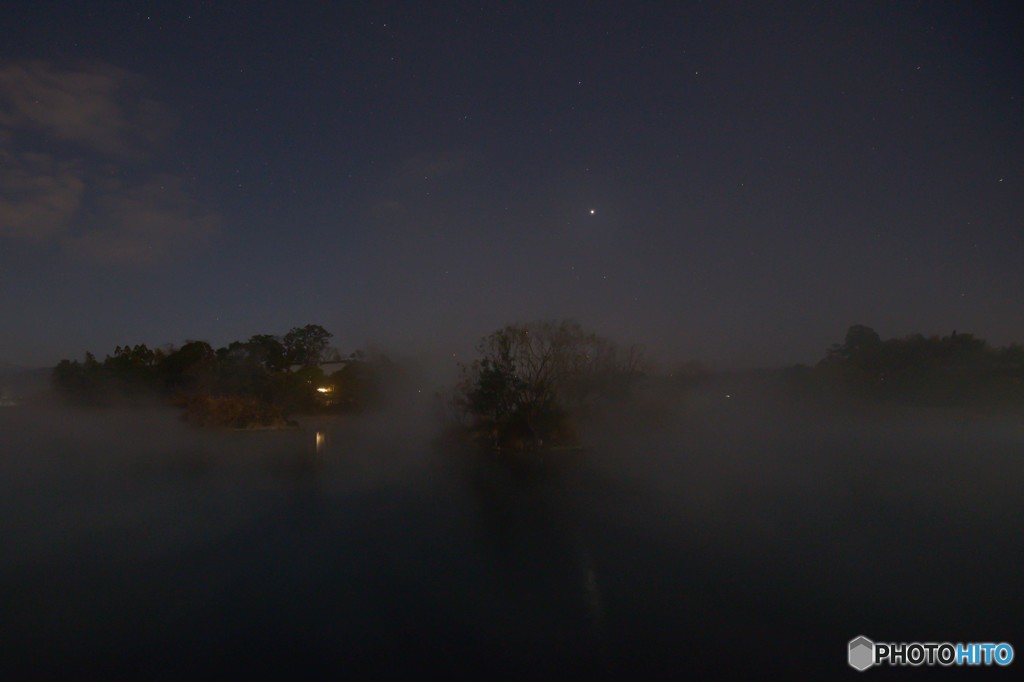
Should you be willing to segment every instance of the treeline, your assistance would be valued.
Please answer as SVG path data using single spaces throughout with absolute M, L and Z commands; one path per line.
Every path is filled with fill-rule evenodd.
M 344 357 L 328 345 L 332 335 L 317 324 L 291 329 L 285 336 L 259 335 L 216 349 L 204 341 L 190 341 L 178 348 L 151 349 L 144 345 L 118 347 L 101 361 L 87 353 L 82 361 L 63 360 L 53 371 L 53 388 L 68 400 L 89 405 L 121 403 L 152 396 L 181 405 L 190 421 L 203 425 L 244 427 L 288 425 L 287 416 L 298 413 L 359 411 L 386 398 L 386 385 L 396 378 L 397 368 L 384 356 L 368 357 L 358 351 Z M 481 339 L 476 360 L 462 367 L 462 378 L 446 402 L 464 433 L 483 443 L 504 449 L 577 444 L 577 417 L 605 410 L 609 416 L 621 416 L 639 385 L 661 402 L 677 401 L 682 393 L 714 387 L 715 375 L 693 362 L 668 377 L 651 376 L 637 347 L 620 345 L 587 330 L 571 320 L 508 325 Z M 796 366 L 784 371 L 787 386 L 814 400 L 829 398 L 890 401 L 937 406 L 1024 405 L 1024 346 L 994 347 L 969 333 L 927 337 L 919 335 L 883 340 L 872 328 L 857 324 L 849 329 L 842 344 L 834 344 L 814 367 Z
M 953 332 L 945 337 L 916 335 L 883 340 L 874 329 L 859 324 L 849 328 L 843 342 L 829 347 L 824 358 L 814 368 L 798 367 L 790 369 L 790 378 L 801 387 L 822 392 L 842 393 L 866 400 L 885 400 L 935 406 L 999 405 L 1024 405 L 1024 346 L 1015 344 L 998 349 L 971 334 Z
M 143 344 L 119 346 L 101 361 L 88 352 L 82 361 L 62 360 L 53 371 L 52 386 L 58 394 L 73 403 L 92 405 L 124 404 L 154 398 L 180 405 L 190 420 L 205 425 L 245 427 L 279 427 L 287 423 L 286 414 L 328 411 L 361 411 L 380 397 L 380 383 L 392 364 L 383 356 L 368 357 L 359 350 L 344 358 L 328 345 L 333 335 L 319 325 L 311 324 L 291 329 L 285 336 L 259 335 L 215 349 L 206 341 L 188 341 L 183 346 L 152 349 Z
M 386 386 L 400 377 L 402 371 L 382 355 L 368 356 L 358 351 L 344 357 L 328 345 L 332 335 L 321 326 L 312 324 L 293 329 L 283 336 L 259 335 L 215 349 L 205 341 L 190 341 L 177 348 L 151 349 L 144 345 L 118 346 L 101 361 L 88 352 L 82 361 L 62 360 L 52 374 L 53 389 L 68 401 L 90 405 L 120 405 L 154 398 L 179 405 L 189 420 L 199 425 L 243 428 L 287 426 L 289 415 L 322 412 L 356 412 L 386 400 Z M 634 347 L 622 347 L 568 320 L 509 325 L 481 339 L 478 359 L 462 368 L 462 379 L 447 402 L 467 435 L 486 444 L 517 449 L 556 445 L 574 445 L 577 441 L 575 419 L 580 413 L 628 396 L 642 374 L 640 352 Z

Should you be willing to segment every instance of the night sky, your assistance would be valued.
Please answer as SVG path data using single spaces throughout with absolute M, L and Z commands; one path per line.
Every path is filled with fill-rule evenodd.
M 364 3 L 46 2 L 4 2 L 0 38 L 0 361 L 33 367 L 141 341 L 153 346 L 202 338 L 216 345 L 314 322 L 329 328 L 343 353 L 370 344 L 462 358 L 479 337 L 508 322 L 567 316 L 618 340 L 639 342 L 667 365 L 695 358 L 724 368 L 814 361 L 854 323 L 871 324 L 883 336 L 971 331 L 997 344 L 1024 340 L 1024 21 L 1016 2 L 648 2 Z

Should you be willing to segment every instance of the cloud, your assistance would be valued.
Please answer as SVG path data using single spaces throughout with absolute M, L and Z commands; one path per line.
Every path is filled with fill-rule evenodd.
M 55 245 L 70 257 L 99 263 L 145 264 L 186 252 L 209 241 L 220 223 L 215 213 L 203 209 L 193 197 L 182 177 L 160 168 L 158 153 L 174 119 L 159 103 L 144 94 L 144 80 L 126 71 L 103 63 L 63 69 L 42 61 L 0 63 L 0 237 L 40 245 Z
M 147 264 L 203 246 L 217 230 L 218 222 L 216 216 L 202 211 L 188 195 L 180 179 L 172 175 L 162 175 L 136 187 L 120 187 L 104 194 L 97 200 L 97 212 L 103 219 L 100 225 L 81 234 L 68 236 L 63 243 L 66 250 L 94 262 L 117 264 Z
M 79 165 L 72 161 L 58 161 L 46 154 L 30 153 L 15 155 L 0 148 L 0 236 L 42 241 L 62 235 L 80 207 L 85 184 Z
M 143 80 L 126 71 L 105 64 L 95 64 L 88 68 L 59 69 L 43 61 L 8 63 L 0 67 L 0 128 L 11 130 L 31 130 L 64 142 L 69 142 L 114 156 L 133 156 L 160 139 L 170 128 L 173 118 L 154 100 L 142 94 Z

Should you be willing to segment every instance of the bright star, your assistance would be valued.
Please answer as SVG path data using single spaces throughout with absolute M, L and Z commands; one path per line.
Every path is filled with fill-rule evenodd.
M 589 212 L 591 215 L 595 214 L 595 209 L 590 209 Z

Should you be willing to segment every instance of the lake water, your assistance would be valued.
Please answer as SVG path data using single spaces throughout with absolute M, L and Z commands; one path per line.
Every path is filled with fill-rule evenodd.
M 168 411 L 84 412 L 20 408 L 0 409 L 0 519 L 3 667 L 21 679 L 142 679 L 466 676 L 493 678 L 669 678 L 734 675 L 824 679 L 846 673 L 846 642 L 861 633 L 877 641 L 1008 641 L 1023 651 L 1024 419 L 921 411 L 823 417 L 782 410 L 767 401 L 706 403 L 641 427 L 593 426 L 587 452 L 548 455 L 548 463 L 511 462 L 432 443 L 429 419 L 406 421 L 400 412 L 358 419 L 306 420 L 298 432 L 212 433 L 187 429 Z

